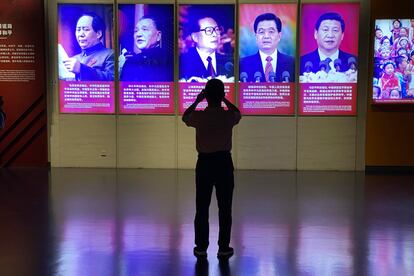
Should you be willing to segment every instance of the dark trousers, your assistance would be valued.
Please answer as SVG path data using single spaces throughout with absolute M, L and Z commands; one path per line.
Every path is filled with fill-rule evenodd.
M 227 152 L 218 152 L 206 154 L 199 153 L 196 169 L 196 213 L 194 222 L 195 234 L 195 242 L 196 246 L 202 249 L 207 249 L 209 242 L 209 208 L 214 185 L 216 189 L 216 195 L 219 211 L 219 236 L 218 243 L 219 247 L 225 247 L 229 246 L 231 233 L 232 219 L 232 201 L 234 185 L 234 177 L 233 173 L 234 169 L 232 160 L 231 153 Z

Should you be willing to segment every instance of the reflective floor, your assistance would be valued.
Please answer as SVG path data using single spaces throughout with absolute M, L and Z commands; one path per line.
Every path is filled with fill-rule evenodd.
M 139 275 L 315 275 L 319 276 L 330 275 L 414 275 L 414 175 L 366 175 L 360 172 L 303 172 L 237 171 L 233 210 L 232 244 L 236 255 L 227 262 L 220 262 L 216 259 L 218 228 L 216 200 L 212 201 L 210 216 L 210 244 L 207 261 L 198 263 L 193 255 L 194 173 L 190 170 L 78 169 L 54 169 L 50 171 L 39 169 L 0 169 L 0 275 L 11 276 L 63 275 L 74 276 Z

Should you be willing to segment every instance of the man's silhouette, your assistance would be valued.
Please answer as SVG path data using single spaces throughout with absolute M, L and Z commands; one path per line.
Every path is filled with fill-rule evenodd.
M 235 106 L 225 98 L 224 87 L 223 82 L 217 79 L 212 79 L 207 82 L 204 90 L 198 95 L 194 103 L 184 112 L 182 120 L 189 126 L 196 128 L 196 148 L 198 152 L 198 160 L 196 166 L 196 213 L 194 222 L 195 234 L 195 242 L 194 255 L 197 257 L 206 257 L 209 243 L 209 208 L 213 187 L 215 185 L 219 212 L 219 237 L 218 241 L 219 249 L 217 255 L 220 258 L 230 258 L 234 253 L 233 248 L 229 247 L 231 233 L 232 217 L 231 213 L 233 190 L 234 186 L 233 165 L 231 154 L 232 142 L 232 128 L 241 120 L 241 114 L 237 107 Z M 204 111 L 195 111 L 196 107 L 205 97 L 208 103 L 208 105 Z M 222 101 L 227 106 L 228 110 L 224 110 L 221 106 Z

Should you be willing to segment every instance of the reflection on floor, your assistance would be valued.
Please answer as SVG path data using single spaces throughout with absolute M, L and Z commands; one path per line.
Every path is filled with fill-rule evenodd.
M 215 256 L 217 249 L 218 221 L 216 203 L 213 199 L 210 215 L 210 242 L 208 261 L 197 263 L 192 253 L 193 239 L 194 191 L 194 172 L 189 170 L 75 169 L 54 169 L 50 171 L 39 169 L 1 169 L 0 174 L 0 275 L 22 276 L 41 275 L 89 276 L 126 275 L 318 275 L 414 275 L 414 175 L 366 175 L 360 172 L 305 172 L 237 171 L 233 210 L 232 245 L 235 249 L 235 256 L 228 262 L 219 262 Z

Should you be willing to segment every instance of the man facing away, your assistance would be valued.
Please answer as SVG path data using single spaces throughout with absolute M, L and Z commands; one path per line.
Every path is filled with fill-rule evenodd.
M 234 184 L 233 165 L 231 154 L 232 142 L 232 128 L 241 120 L 241 114 L 237 107 L 225 98 L 224 87 L 223 82 L 217 79 L 212 79 L 207 82 L 204 90 L 198 95 L 195 101 L 184 113 L 182 119 L 187 125 L 196 129 L 196 148 L 198 152 L 198 160 L 196 166 L 196 213 L 194 222 L 195 234 L 195 242 L 196 246 L 193 253 L 198 258 L 207 257 L 207 250 L 209 243 L 209 208 L 213 187 L 215 185 L 217 201 L 219 210 L 219 236 L 218 241 L 219 249 L 217 255 L 218 258 L 230 258 L 234 253 L 233 248 L 229 247 L 230 242 L 232 219 L 231 211 L 232 207 L 232 200 Z M 196 107 L 205 97 L 208 105 L 204 111 L 195 111 Z M 224 110 L 221 106 L 221 101 L 227 106 L 228 110 Z

